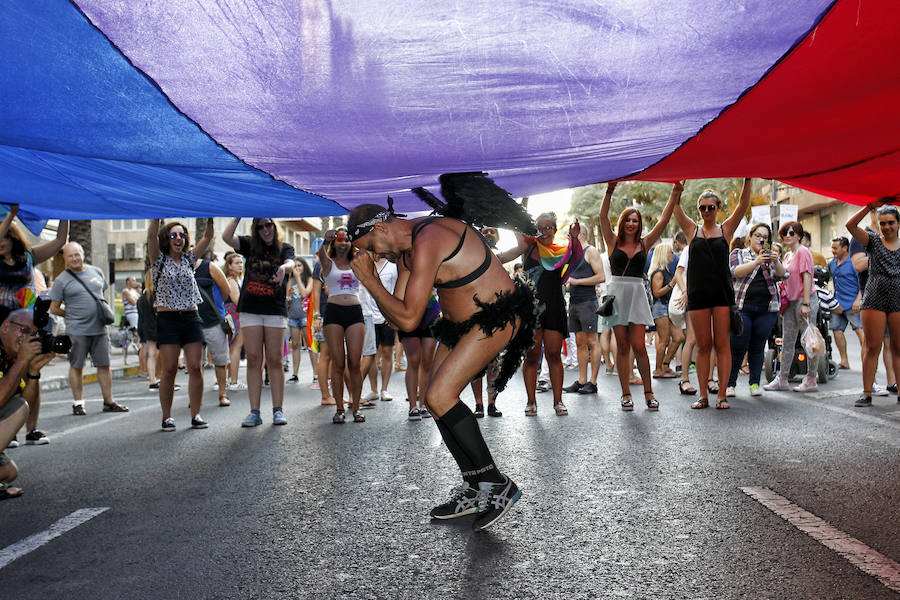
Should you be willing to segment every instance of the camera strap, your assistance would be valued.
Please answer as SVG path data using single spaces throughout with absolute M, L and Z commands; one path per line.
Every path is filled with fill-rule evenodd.
M 73 271 L 69 269 L 65 269 L 66 272 L 70 274 L 73 278 L 81 284 L 90 295 L 94 298 L 98 305 L 102 302 L 108 305 L 105 301 L 92 292 L 85 282 L 80 279 Z M 105 310 L 103 306 L 98 306 L 101 311 Z

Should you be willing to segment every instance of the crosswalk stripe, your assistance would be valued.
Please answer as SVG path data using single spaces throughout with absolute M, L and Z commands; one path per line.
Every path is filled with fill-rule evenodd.
M 31 536 L 0 550 L 0 569 L 17 559 L 39 548 L 54 539 L 106 511 L 109 507 L 98 507 L 96 508 L 85 508 L 77 510 L 54 523 L 47 529 Z
M 884 585 L 893 591 L 900 593 L 900 565 L 862 542 L 835 528 L 820 518 L 766 487 L 741 487 L 741 491 L 820 543 L 839 554 L 860 570 L 876 578 Z

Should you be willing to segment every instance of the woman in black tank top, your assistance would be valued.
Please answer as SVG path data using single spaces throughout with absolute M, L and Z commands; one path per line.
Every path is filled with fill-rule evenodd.
M 751 179 L 745 178 L 739 203 L 732 215 L 719 226 L 717 221 L 723 203 L 716 193 L 710 190 L 704 191 L 698 199 L 698 209 L 701 219 L 701 224 L 694 223 L 684 212 L 679 204 L 675 209 L 675 217 L 685 234 L 689 245 L 689 257 L 687 269 L 687 302 L 688 316 L 696 338 L 699 398 L 691 407 L 699 409 L 708 407 L 708 392 L 717 392 L 718 398 L 716 407 L 722 409 L 730 408 L 726 398 L 726 387 L 731 368 L 730 333 L 730 307 L 734 302 L 732 279 L 729 263 L 729 243 L 750 204 Z M 711 353 L 715 345 L 718 374 L 718 387 L 710 383 L 711 365 Z
M 620 215 L 616 233 L 612 228 L 609 212 L 615 181 L 609 184 L 600 209 L 600 226 L 609 255 L 612 278 L 607 285 L 607 294 L 615 297 L 612 316 L 603 318 L 606 328 L 611 327 L 616 339 L 616 368 L 622 391 L 621 404 L 622 410 L 629 411 L 634 410 L 630 391 L 631 363 L 630 354 L 633 352 L 643 384 L 647 410 L 656 411 L 659 405 L 653 394 L 649 360 L 646 349 L 645 336 L 646 327 L 653 323 L 650 307 L 644 286 L 644 267 L 646 260 L 646 248 L 653 246 L 661 236 L 681 195 L 682 188 L 680 184 L 675 185 L 658 223 L 646 236 L 642 236 L 642 215 L 635 207 L 625 208 Z

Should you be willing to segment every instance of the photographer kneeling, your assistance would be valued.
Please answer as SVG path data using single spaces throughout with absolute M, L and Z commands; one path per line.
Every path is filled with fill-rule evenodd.
M 0 448 L 5 448 L 25 422 L 29 411 L 28 405 L 36 400 L 39 390 L 40 370 L 53 359 L 54 353 L 39 354 L 41 350 L 41 343 L 37 337 L 38 330 L 34 326 L 30 310 L 19 309 L 12 312 L 0 326 Z M 22 494 L 22 490 L 8 485 L 18 477 L 18 468 L 4 453 L 0 451 L 0 500 L 17 497 Z

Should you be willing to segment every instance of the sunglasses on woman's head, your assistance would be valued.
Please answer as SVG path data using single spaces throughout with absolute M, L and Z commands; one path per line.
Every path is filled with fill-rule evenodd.
M 715 210 L 717 207 L 717 205 L 699 205 L 698 207 L 699 211 L 704 212 L 709 212 Z
M 264 223 L 257 225 L 256 229 L 258 230 L 262 230 L 267 228 L 274 227 L 274 223 L 272 222 L 266 222 L 268 223 Z
M 184 232 L 170 232 L 169 234 L 169 238 L 173 240 L 177 238 L 186 239 L 188 235 Z

